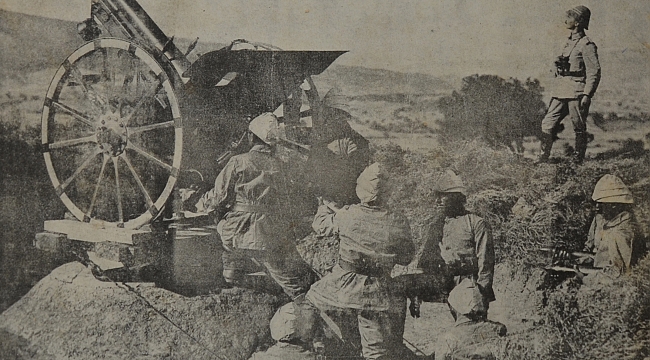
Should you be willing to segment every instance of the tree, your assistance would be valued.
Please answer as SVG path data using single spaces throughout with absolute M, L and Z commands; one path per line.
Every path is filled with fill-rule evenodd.
M 495 75 L 473 75 L 463 78 L 463 86 L 459 92 L 455 91 L 450 95 L 440 98 L 437 105 L 444 117 L 439 123 L 438 132 L 443 142 L 452 140 L 482 138 L 493 146 L 507 146 L 517 153 L 523 152 L 523 139 L 527 136 L 539 136 L 541 131 L 540 125 L 546 109 L 546 105 L 542 100 L 542 88 L 538 80 L 527 79 L 524 83 L 516 79 L 511 78 L 507 80 Z

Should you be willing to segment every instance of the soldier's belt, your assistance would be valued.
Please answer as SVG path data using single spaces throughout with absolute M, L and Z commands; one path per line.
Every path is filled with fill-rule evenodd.
M 362 275 L 376 277 L 381 277 L 390 276 L 390 271 L 384 267 L 374 264 L 359 264 L 355 263 L 339 258 L 339 265 L 343 270 L 356 273 Z
M 570 71 L 563 74 L 560 76 L 567 77 L 584 77 L 586 76 L 586 72 L 583 70 L 579 71 Z
M 271 213 L 272 208 L 268 206 L 264 205 L 248 204 L 236 203 L 231 209 L 231 211 L 236 211 L 254 213 L 261 213 L 266 214 Z

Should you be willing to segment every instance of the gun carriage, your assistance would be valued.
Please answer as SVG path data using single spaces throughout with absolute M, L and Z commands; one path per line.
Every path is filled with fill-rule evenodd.
M 200 173 L 206 180 L 215 178 L 222 164 L 215 159 L 226 159 L 245 131 L 249 120 L 264 112 L 274 112 L 283 124 L 289 138 L 308 147 L 317 135 L 305 126 L 318 127 L 319 96 L 310 75 L 319 74 L 344 52 L 338 51 L 283 51 L 273 46 L 238 40 L 221 49 L 204 54 L 192 63 L 187 57 L 196 42 L 184 53 L 162 31 L 135 0 L 92 0 L 91 17 L 78 25 L 79 34 L 87 41 L 66 59 L 56 73 L 47 92 L 42 114 L 42 150 L 50 177 L 56 192 L 72 215 L 81 222 L 130 229 L 137 229 L 159 218 L 169 204 L 174 190 L 189 172 Z
M 103 270 L 123 266 L 132 268 L 152 263 L 163 251 L 181 254 L 181 270 L 203 265 L 209 272 L 203 279 L 216 279 L 212 265 L 218 257 L 214 249 L 215 240 L 188 243 L 190 247 L 169 249 L 168 227 L 179 188 L 186 187 L 199 176 L 208 183 L 215 178 L 229 157 L 239 151 L 250 120 L 264 112 L 273 112 L 279 119 L 287 135 L 288 142 L 304 150 L 318 142 L 320 98 L 311 77 L 322 72 L 345 51 L 283 51 L 273 46 L 236 40 L 223 48 L 205 53 L 192 62 L 189 55 L 197 45 L 195 40 L 184 53 L 156 24 L 136 0 L 91 0 L 91 18 L 78 25 L 78 32 L 86 42 L 66 58 L 54 75 L 45 98 L 42 114 L 42 151 L 49 176 L 57 194 L 75 219 L 45 221 L 45 233 L 37 234 L 36 247 L 56 252 L 75 243 L 87 261 L 94 253 L 96 261 L 105 260 Z M 215 234 L 204 229 L 193 233 L 174 233 L 171 240 L 207 238 Z M 190 269 L 184 275 L 189 283 L 200 281 L 196 272 Z

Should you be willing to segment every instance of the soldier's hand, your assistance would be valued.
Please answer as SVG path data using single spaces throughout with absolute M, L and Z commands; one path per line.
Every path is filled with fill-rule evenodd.
M 588 108 L 591 102 L 591 98 L 590 97 L 586 95 L 582 95 L 580 98 L 580 104 L 579 104 L 581 109 L 585 109 Z
M 420 312 L 420 308 L 421 300 L 417 297 L 419 296 L 415 296 L 410 298 L 410 302 L 409 309 L 410 315 L 414 318 L 419 318 L 421 314 Z
M 561 248 L 555 248 L 553 252 L 553 263 L 556 264 L 571 260 L 572 258 L 571 254 L 567 251 Z

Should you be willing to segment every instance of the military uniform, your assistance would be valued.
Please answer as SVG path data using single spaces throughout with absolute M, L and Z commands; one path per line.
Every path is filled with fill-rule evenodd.
M 325 106 L 320 109 L 320 116 L 324 122 L 320 128 L 314 130 L 308 166 L 310 180 L 314 187 L 316 194 L 342 205 L 348 205 L 356 203 L 358 199 L 355 192 L 355 181 L 360 174 L 368 164 L 369 154 L 369 141 L 352 129 L 348 122 L 352 119 L 350 114 L 343 110 Z
M 457 286 L 464 278 L 472 278 L 478 285 L 487 309 L 488 303 L 496 299 L 492 288 L 495 262 L 495 256 L 493 240 L 490 232 L 482 218 L 470 213 L 454 217 L 447 217 L 444 223 L 442 239 L 440 246 L 441 255 L 447 264 L 448 272 L 454 276 L 454 282 Z
M 579 108 L 579 96 L 584 95 L 593 97 L 600 81 L 601 70 L 598 58 L 596 45 L 582 32 L 571 34 L 562 51 L 562 56 L 568 57 L 570 66 L 568 75 L 557 75 L 556 87 L 551 91 L 552 98 L 547 113 L 542 122 L 542 131 L 547 134 L 555 135 L 558 124 L 568 115 L 572 122 L 574 129 L 577 133 L 586 132 L 586 119 L 589 108 Z
M 588 28 L 589 20 L 591 13 L 589 9 L 583 6 L 578 6 L 566 12 L 570 18 L 573 30 L 556 61 L 555 72 L 555 81 L 548 87 L 552 97 L 546 115 L 542 121 L 541 126 L 542 133 L 541 140 L 541 154 L 539 160 L 543 162 L 548 161 L 553 143 L 559 130 L 560 123 L 568 115 L 572 122 L 575 134 L 575 146 L 574 161 L 582 164 L 589 139 L 589 135 L 586 130 L 586 121 L 589 110 L 590 101 L 582 101 L 583 96 L 587 96 L 590 100 L 595 93 L 601 78 L 601 68 L 598 58 L 596 45 L 585 35 L 584 30 Z
M 595 253 L 593 266 L 599 268 L 603 268 L 606 273 L 611 275 L 616 276 L 629 272 L 630 268 L 635 265 L 644 253 L 645 249 L 643 239 L 639 237 L 639 231 L 631 213 L 627 211 L 623 211 L 612 219 L 608 221 L 600 214 L 596 215 L 593 220 L 589 231 L 587 240 L 584 250 Z
M 450 292 L 448 301 L 450 307 L 457 315 L 454 326 L 437 340 L 435 347 L 435 359 L 449 360 L 494 359 L 501 357 L 505 342 L 499 342 L 499 337 L 505 336 L 507 331 L 506 326 L 500 323 L 486 320 L 484 316 L 487 308 L 480 290 L 472 279 L 465 279 Z
M 592 200 L 596 201 L 596 208 L 598 212 L 594 218 L 590 227 L 585 245 L 585 250 L 594 253 L 593 266 L 604 269 L 603 271 L 585 278 L 585 284 L 591 284 L 598 285 L 609 282 L 614 278 L 629 272 L 631 267 L 635 265 L 645 253 L 646 244 L 635 221 L 630 209 L 634 202 L 631 191 L 618 176 L 606 173 L 596 184 L 592 196 Z
M 237 272 L 241 270 L 241 263 L 246 257 L 253 258 L 267 269 L 270 275 L 292 299 L 307 292 L 310 282 L 310 271 L 306 263 L 300 257 L 290 236 L 290 212 L 286 205 L 288 201 L 284 195 L 287 186 L 281 168 L 281 162 L 272 154 L 269 145 L 255 145 L 249 152 L 232 157 L 216 179 L 214 188 L 205 194 L 197 205 L 197 210 L 208 212 L 215 210 L 219 212 L 228 211 L 218 224 L 217 230 L 225 247 L 230 250 L 223 253 L 224 269 L 224 277 L 228 280 L 235 280 Z
M 319 309 L 329 314 L 341 327 L 341 331 L 345 332 L 344 339 L 355 339 L 360 341 L 364 358 L 375 359 L 385 356 L 396 356 L 395 351 L 402 351 L 402 341 L 406 303 L 406 299 L 404 295 L 391 290 L 391 270 L 395 264 L 407 265 L 412 259 L 415 250 L 408 221 L 404 216 L 386 211 L 366 204 L 359 204 L 344 207 L 335 213 L 326 206 L 320 206 L 312 225 L 319 234 L 338 234 L 340 239 L 339 262 L 334 268 L 332 272 L 313 284 L 306 297 Z

